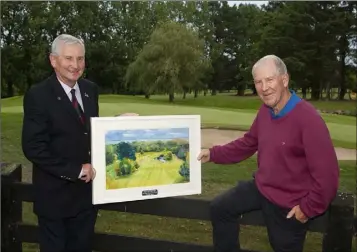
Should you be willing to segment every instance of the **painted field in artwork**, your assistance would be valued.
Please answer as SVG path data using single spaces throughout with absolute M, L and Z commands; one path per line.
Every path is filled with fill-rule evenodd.
M 170 128 L 168 129 L 148 129 L 120 130 L 108 131 L 105 136 L 106 146 L 106 189 L 114 189 L 138 187 L 166 185 L 189 182 L 190 169 L 189 164 L 189 128 Z

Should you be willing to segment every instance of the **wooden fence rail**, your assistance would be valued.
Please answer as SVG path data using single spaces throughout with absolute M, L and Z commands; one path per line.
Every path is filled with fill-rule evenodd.
M 22 165 L 9 165 L 2 168 L 2 174 L 1 178 L 2 186 L 1 195 L 2 193 L 1 206 L 2 215 L 1 234 L 1 247 L 3 252 L 9 252 L 22 251 L 22 242 L 34 243 L 38 243 L 37 230 L 37 226 L 23 223 L 22 218 L 22 202 L 33 202 L 33 184 L 21 182 Z M 352 241 L 354 234 L 354 203 L 352 194 L 339 193 L 327 212 L 323 215 L 311 221 L 309 229 L 312 232 L 318 232 L 323 234 L 322 252 L 351 252 L 352 248 Z M 182 197 L 169 198 L 112 204 L 100 205 L 99 208 L 105 210 L 180 218 L 203 220 L 209 220 L 209 201 L 200 199 L 190 199 Z M 201 245 L 137 237 L 133 237 L 115 234 L 96 233 L 94 240 L 93 250 L 98 251 L 165 251 L 169 252 L 184 251 L 213 251 L 212 247 Z M 241 216 L 240 223 L 244 225 L 261 226 L 265 226 L 261 211 L 255 211 Z M 208 237 L 212 234 L 207 233 Z

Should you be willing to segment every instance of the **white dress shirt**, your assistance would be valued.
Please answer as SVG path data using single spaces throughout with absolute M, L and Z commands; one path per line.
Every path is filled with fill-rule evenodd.
M 76 83 L 72 88 L 65 84 L 61 81 L 59 79 L 59 81 L 65 92 L 70 100 L 71 101 L 72 101 L 72 97 L 71 90 L 74 89 L 75 89 L 75 95 L 77 99 L 77 100 L 81 107 L 84 112 L 84 108 L 83 104 L 80 90 L 79 86 L 77 82 Z
M 71 90 L 74 89 L 75 89 L 75 95 L 77 99 L 77 100 L 81 107 L 84 112 L 84 108 L 81 95 L 79 86 L 77 82 L 76 83 L 72 88 L 65 84 L 60 80 L 58 78 L 58 80 L 63 88 L 65 92 L 70 100 L 71 101 L 72 101 L 72 97 Z M 79 178 L 81 178 L 83 171 L 83 169 L 82 169 L 78 177 Z

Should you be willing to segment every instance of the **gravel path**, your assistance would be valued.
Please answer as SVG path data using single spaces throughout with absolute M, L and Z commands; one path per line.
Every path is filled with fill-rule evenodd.
M 201 140 L 202 148 L 207 148 L 213 146 L 211 145 L 223 144 L 227 143 L 231 141 L 244 135 L 245 132 L 241 131 L 233 130 L 229 130 L 209 129 L 203 129 L 201 130 L 202 138 Z M 357 154 L 356 150 L 352 149 L 347 149 L 338 147 L 334 147 L 337 154 L 338 159 L 341 160 L 356 160 L 356 154 Z

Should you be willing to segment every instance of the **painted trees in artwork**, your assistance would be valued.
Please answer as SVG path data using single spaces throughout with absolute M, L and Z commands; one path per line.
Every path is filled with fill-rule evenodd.
M 190 172 L 189 161 L 189 142 L 185 139 L 175 139 L 164 141 L 165 140 L 144 141 L 122 142 L 111 144 L 106 146 L 106 162 L 107 168 L 114 178 L 125 177 L 135 173 L 140 169 L 147 171 L 148 165 L 150 170 L 154 172 L 159 166 L 167 172 L 172 173 L 162 167 L 171 167 L 177 170 L 176 171 L 177 181 L 184 182 L 189 181 Z
M 129 175 L 135 172 L 139 167 L 138 163 L 136 161 L 136 151 L 134 147 L 129 143 L 125 142 L 121 142 L 116 145 L 116 150 L 117 158 L 119 162 L 118 168 L 116 172 L 118 176 L 122 176 Z
M 117 156 L 119 160 L 123 160 L 125 158 L 130 159 L 135 161 L 136 159 L 136 151 L 134 147 L 129 143 L 125 142 L 121 142 L 116 145 L 116 150 Z
M 184 145 L 180 145 L 182 146 L 178 149 L 177 157 L 184 161 L 181 165 L 179 169 L 179 174 L 183 177 L 185 181 L 189 181 L 190 174 L 189 163 L 189 155 L 188 144 Z
M 106 145 L 106 164 L 109 165 L 113 163 L 116 158 L 116 156 L 113 151 L 113 146 L 111 145 Z

